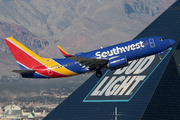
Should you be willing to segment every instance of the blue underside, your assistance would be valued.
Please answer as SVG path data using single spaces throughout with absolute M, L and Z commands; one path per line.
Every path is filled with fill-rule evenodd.
M 22 74 L 20 75 L 24 78 L 49 78 L 49 77 L 41 75 L 35 72 L 35 73 L 26 74 Z
M 29 70 L 27 68 L 18 63 L 18 65 L 19 65 L 21 70 Z
M 35 73 L 26 74 L 22 74 L 20 75 L 24 78 L 49 78 L 49 77 L 41 75 L 35 72 Z M 27 68 L 22 65 L 18 63 L 22 71 L 23 70 L 29 70 Z

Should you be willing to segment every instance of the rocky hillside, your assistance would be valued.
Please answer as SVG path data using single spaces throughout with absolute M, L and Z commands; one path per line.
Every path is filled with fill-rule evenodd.
M 0 42 L 1 60 L 0 67 L 5 69 L 0 70 L 0 76 L 5 75 L 9 75 L 10 68 L 15 69 L 16 64 L 12 56 L 13 55 L 8 55 L 9 51 L 3 40 L 3 38 L 10 36 L 14 37 L 25 45 L 32 50 L 39 53 L 42 57 L 62 57 L 56 46 L 59 45 L 69 52 L 73 54 L 82 51 L 86 52 L 90 50 L 99 48 L 99 46 L 103 46 L 103 47 L 122 42 L 130 40 L 134 37 L 140 32 L 151 22 L 174 2 L 176 0 L 154 0 L 150 1 L 144 0 L 51 0 L 53 1 L 45 0 L 1 0 L 0 3 Z M 6 66 L 9 64 L 8 68 Z
M 0 20 L 2 20 L 11 23 L 15 23 L 20 25 L 27 29 L 36 35 L 44 37 L 49 41 L 57 39 L 62 38 L 67 35 L 67 31 L 74 31 L 74 34 L 78 32 L 73 30 L 78 29 L 83 29 L 84 27 L 89 31 L 87 32 L 99 33 L 111 28 L 125 27 L 125 23 L 129 23 L 128 18 L 135 20 L 135 21 L 144 24 L 148 24 L 149 20 L 146 20 L 147 18 L 152 20 L 154 18 L 150 18 L 158 15 L 176 0 L 154 0 L 150 1 L 144 0 L 57 0 L 53 1 L 45 0 L 20 0 L 22 1 L 14 0 L 2 0 L 0 3 Z M 72 29 L 74 25 L 78 28 Z M 144 20 L 140 22 L 139 19 Z M 143 16 L 145 18 L 140 18 Z M 127 28 L 131 26 L 129 26 L 129 24 Z
M 39 37 L 37 36 L 32 33 L 27 29 L 26 29 L 23 27 L 13 23 L 9 23 L 2 21 L 0 21 L 0 51 L 2 51 L 4 53 L 10 53 L 10 51 L 7 47 L 7 46 L 4 41 L 4 38 L 12 36 L 10 37 L 12 37 L 16 39 L 20 42 L 25 45 L 29 48 L 35 52 L 38 52 L 38 50 L 44 48 L 49 45 L 49 42 L 44 39 L 45 38 Z

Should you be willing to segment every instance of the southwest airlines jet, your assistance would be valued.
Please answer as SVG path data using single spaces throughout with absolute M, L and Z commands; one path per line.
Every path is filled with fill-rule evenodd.
M 121 68 L 128 65 L 128 61 L 141 58 L 147 56 L 149 56 L 155 54 L 160 54 L 158 55 L 165 53 L 168 48 L 172 46 L 175 42 L 175 41 L 171 39 L 167 39 L 160 36 L 151 36 L 153 37 L 148 37 L 134 40 L 123 43 L 92 51 L 85 53 L 81 52 L 74 55 L 69 54 L 59 46 L 58 47 L 61 52 L 65 57 L 64 59 L 54 58 L 43 58 L 39 56 L 23 45 L 11 37 L 5 38 L 5 41 L 10 49 L 21 69 L 22 70 L 13 70 L 13 72 L 19 73 L 22 77 L 29 78 L 52 78 L 67 77 L 77 75 L 94 71 L 96 71 L 96 76 L 101 79 L 102 75 L 101 69 L 109 69 L 113 70 L 116 69 Z

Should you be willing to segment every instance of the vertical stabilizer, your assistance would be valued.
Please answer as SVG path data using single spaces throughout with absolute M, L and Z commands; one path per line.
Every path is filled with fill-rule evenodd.
M 9 38 L 5 38 L 5 41 L 7 44 L 12 53 L 19 65 L 22 70 L 33 69 L 35 67 L 42 65 L 40 61 L 42 60 L 42 58 L 23 45 L 17 41 L 13 38 L 11 37 L 7 37 Z

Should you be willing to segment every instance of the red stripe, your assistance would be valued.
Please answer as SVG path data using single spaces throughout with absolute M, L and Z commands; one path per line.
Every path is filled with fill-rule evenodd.
M 56 77 L 54 78 L 61 77 L 68 77 L 68 76 L 60 74 L 52 70 L 47 68 L 45 69 L 43 69 L 43 66 L 40 66 L 33 69 L 37 70 L 35 71 L 43 75 L 50 77 Z

